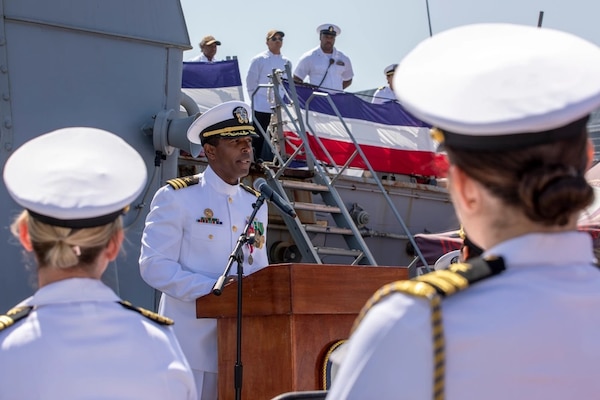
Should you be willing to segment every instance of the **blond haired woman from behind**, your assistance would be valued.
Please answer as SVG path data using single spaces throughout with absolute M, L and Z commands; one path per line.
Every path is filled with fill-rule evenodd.
M 8 160 L 4 169 L 4 181 L 11 197 L 24 209 L 11 224 L 11 231 L 32 258 L 38 287 L 34 294 L 0 317 L 0 386 L 7 399 L 191 399 L 196 398 L 195 385 L 188 364 L 171 329 L 172 321 L 123 301 L 100 280 L 109 263 L 117 258 L 124 236 L 121 214 L 141 192 L 146 182 L 146 167 L 139 154 L 119 137 L 100 129 L 78 127 L 61 129 L 35 138 L 17 149 Z

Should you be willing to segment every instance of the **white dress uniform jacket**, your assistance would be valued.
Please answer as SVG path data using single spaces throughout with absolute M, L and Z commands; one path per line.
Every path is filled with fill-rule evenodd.
M 271 107 L 274 103 L 275 99 L 272 89 L 260 88 L 254 95 L 254 92 L 259 85 L 270 83 L 271 79 L 268 77 L 274 69 L 278 69 L 285 71 L 285 64 L 289 62 L 289 59 L 281 54 L 274 54 L 267 50 L 258 54 L 251 60 L 246 79 L 246 85 L 249 98 L 253 105 L 254 110 L 265 113 L 272 113 Z M 284 93 L 282 89 L 280 93 L 282 97 Z M 284 72 L 283 77 L 288 78 Z
M 72 278 L 46 285 L 17 306 L 34 306 L 28 316 L 0 332 L 0 347 L 2 351 L 0 366 L 1 399 L 80 399 L 197 399 L 195 383 L 189 366 L 170 326 L 164 326 L 120 305 L 118 296 L 98 279 Z
M 142 277 L 149 285 L 163 292 L 158 312 L 173 319 L 175 332 L 192 369 L 213 373 L 217 373 L 217 336 L 215 319 L 197 319 L 195 299 L 210 293 L 218 277 L 223 273 L 229 258 L 252 213 L 252 206 L 257 197 L 237 185 L 228 185 L 208 166 L 199 176 L 199 184 L 176 190 L 168 185 L 158 190 L 153 199 L 142 238 L 140 269 Z M 263 243 L 262 248 L 253 247 L 252 254 L 248 245 L 244 246 L 243 275 L 248 275 L 268 265 L 266 247 Z M 254 220 L 262 227 L 265 241 L 268 215 L 267 205 L 263 204 Z M 233 263 L 230 275 L 237 274 L 237 263 Z
M 309 83 L 316 86 L 319 86 L 323 89 L 331 89 L 334 91 L 343 91 L 343 82 L 352 79 L 354 75 L 350 59 L 340 51 L 338 51 L 335 47 L 332 54 L 327 54 L 323 52 L 319 46 L 307 52 L 302 55 L 293 74 L 301 79 L 309 77 Z
M 383 104 L 383 103 L 396 100 L 396 97 L 392 89 L 388 86 L 382 87 L 377 89 L 371 101 L 372 104 Z
M 480 282 L 442 301 L 442 316 L 446 346 L 446 400 L 561 399 L 596 399 L 600 391 L 600 382 L 596 369 L 600 355 L 598 336 L 600 328 L 600 271 L 596 265 L 588 233 L 570 232 L 551 234 L 531 234 L 509 240 L 487 251 L 486 255 L 494 254 L 504 257 L 507 270 L 499 275 Z M 432 399 L 433 370 L 430 310 L 427 301 L 400 294 L 393 294 L 373 307 L 350 340 L 338 374 L 334 379 L 328 399 Z

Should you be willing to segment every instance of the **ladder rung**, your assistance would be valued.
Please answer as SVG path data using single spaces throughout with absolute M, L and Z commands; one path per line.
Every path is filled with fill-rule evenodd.
M 354 235 L 351 229 L 332 226 L 328 226 L 316 225 L 312 224 L 310 225 L 304 225 L 306 231 L 309 232 L 317 233 L 349 235 Z
M 315 192 L 328 192 L 329 188 L 325 185 L 322 185 L 311 182 L 307 182 L 292 180 L 282 180 L 281 182 L 283 187 L 290 189 L 303 190 Z
M 323 247 L 316 247 L 315 250 L 316 250 L 318 254 L 330 255 L 347 256 L 351 256 L 356 257 L 364 253 L 360 250 L 348 249 L 335 248 Z
M 318 212 L 335 213 L 341 213 L 341 209 L 338 207 L 331 206 L 320 204 L 309 203 L 299 202 L 294 202 L 293 205 L 294 209 L 299 210 L 305 210 Z

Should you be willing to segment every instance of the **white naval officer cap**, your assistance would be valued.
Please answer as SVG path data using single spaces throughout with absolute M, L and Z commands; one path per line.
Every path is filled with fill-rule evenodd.
M 600 106 L 600 48 L 594 44 L 571 34 L 551 29 L 508 24 L 477 24 L 455 28 L 435 35 L 423 41 L 401 61 L 394 75 L 394 88 L 399 101 L 410 113 L 439 129 L 436 139 L 457 147 L 474 150 L 507 150 L 523 146 L 549 142 L 581 133 L 588 115 Z
M 224 138 L 228 138 L 246 136 L 258 136 L 255 131 L 250 119 L 251 109 L 247 104 L 241 101 L 230 101 L 220 104 L 208 110 L 195 120 L 190 126 L 187 131 L 188 140 L 193 143 L 200 144 L 204 144 L 208 138 L 217 136 Z
M 334 24 L 332 24 L 326 23 L 328 24 L 323 24 L 318 26 L 317 29 L 317 33 L 321 34 L 325 34 L 333 36 L 336 36 L 341 34 L 341 28 Z
M 438 270 L 447 269 L 451 264 L 460 263 L 460 250 L 454 250 L 444 254 L 437 259 L 434 265 L 434 270 Z
M 384 70 L 384 74 L 387 76 L 393 76 L 398 65 L 397 63 L 396 63 L 388 65 Z
M 146 182 L 147 172 L 145 162 L 136 150 L 115 134 L 99 129 L 88 127 L 69 127 L 47 133 L 30 140 L 17 149 L 9 158 L 5 164 L 3 176 L 6 187 L 14 201 L 29 211 L 30 215 L 42 222 L 52 225 L 79 229 L 104 225 L 113 221 L 126 211 L 128 206 L 141 192 Z

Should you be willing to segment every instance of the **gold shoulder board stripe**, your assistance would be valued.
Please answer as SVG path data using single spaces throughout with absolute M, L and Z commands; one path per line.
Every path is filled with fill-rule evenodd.
M 174 178 L 166 181 L 167 185 L 168 183 L 172 188 L 176 190 L 184 188 L 195 185 L 199 183 L 199 177 L 195 176 L 185 176 L 187 177 Z
M 242 183 L 238 184 L 245 190 L 250 193 L 258 197 L 262 194 L 261 193 L 253 188 L 246 185 Z
M 441 307 L 441 299 L 468 288 L 471 284 L 496 275 L 505 270 L 504 259 L 497 257 L 489 257 L 485 258 L 475 258 L 466 263 L 452 264 L 449 269 L 436 271 L 408 280 L 393 282 L 382 287 L 369 299 L 361 311 L 354 324 L 352 332 L 356 330 L 363 318 L 373 306 L 392 293 L 402 293 L 427 300 L 430 306 L 433 349 L 433 361 L 434 367 L 432 387 L 434 400 L 443 400 L 445 395 L 445 343 Z
M 467 263 L 461 263 L 451 264 L 448 269 L 436 271 L 413 278 L 416 280 L 426 282 L 433 286 L 441 296 L 446 297 L 465 289 L 474 283 L 479 281 L 496 275 L 505 270 L 504 261 L 502 258 L 493 256 L 484 258 L 473 258 Z
M 171 319 L 163 316 L 159 314 L 143 308 L 134 306 L 128 301 L 118 301 L 122 306 L 130 310 L 135 311 L 141 314 L 145 317 L 161 325 L 173 325 L 174 321 Z
M 6 313 L 6 315 L 0 315 L 0 331 L 5 329 L 12 325 L 16 322 L 28 316 L 33 308 L 32 306 L 27 306 L 25 307 L 17 307 L 13 308 Z

